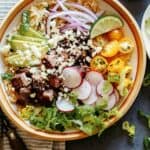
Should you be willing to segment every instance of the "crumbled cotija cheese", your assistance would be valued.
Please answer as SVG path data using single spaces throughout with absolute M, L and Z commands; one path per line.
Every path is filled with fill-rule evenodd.
M 61 32 L 56 25 L 56 21 L 54 19 L 50 24 L 50 32 L 51 32 L 48 43 L 52 46 L 52 48 L 49 53 L 49 55 L 54 55 L 56 60 L 56 64 L 55 68 L 58 68 L 56 69 L 48 69 L 47 72 L 49 74 L 54 74 L 60 77 L 63 70 L 66 66 L 71 66 L 75 64 L 77 58 L 79 58 L 82 54 L 83 51 L 87 51 L 93 49 L 93 45 L 88 40 L 89 33 L 87 32 L 82 32 L 78 30 L 76 31 L 71 30 L 71 29 L 64 32 Z M 90 57 L 88 57 L 84 60 L 81 61 L 85 61 L 90 62 Z

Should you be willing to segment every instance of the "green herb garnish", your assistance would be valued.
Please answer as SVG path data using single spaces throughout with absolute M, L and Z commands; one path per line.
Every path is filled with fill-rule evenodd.
M 13 74 L 9 73 L 5 73 L 1 74 L 1 76 L 3 80 L 11 80 L 13 78 Z
M 122 129 L 127 132 L 129 137 L 133 138 L 135 135 L 135 129 L 136 131 L 135 125 L 132 124 L 127 121 L 124 121 L 122 125 Z

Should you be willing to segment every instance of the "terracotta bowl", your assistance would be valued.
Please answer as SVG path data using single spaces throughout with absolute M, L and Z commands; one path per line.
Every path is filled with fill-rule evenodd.
M 139 92 L 143 79 L 145 71 L 146 61 L 146 57 L 141 37 L 139 28 L 135 20 L 134 19 L 125 7 L 116 0 L 100 0 L 100 4 L 101 8 L 107 11 L 112 12 L 118 14 L 123 20 L 124 18 L 125 26 L 125 33 L 129 36 L 135 41 L 136 49 L 134 52 L 133 57 L 131 60 L 131 64 L 133 65 L 133 75 L 134 83 L 132 88 L 129 93 L 128 97 L 119 104 L 119 115 L 110 119 L 109 121 L 105 122 L 106 126 L 109 127 L 121 118 L 129 109 L 132 105 L 136 98 Z M 59 132 L 46 132 L 36 129 L 23 121 L 17 114 L 17 113 L 14 108 L 10 102 L 8 95 L 5 89 L 5 87 L 2 81 L 0 81 L 0 103 L 1 107 L 4 112 L 13 123 L 19 128 L 29 133 L 29 135 L 33 136 L 37 138 L 56 141 L 64 141 L 81 139 L 86 137 L 89 136 L 80 131 L 69 131 L 61 133 Z M 17 25 L 20 19 L 21 13 L 21 12 L 33 2 L 33 0 L 20 0 L 9 13 L 6 18 L 3 22 L 0 27 L 0 40 L 1 44 L 4 44 L 6 35 L 13 29 L 13 27 Z M 2 61 L 2 59 L 0 59 L 0 72 L 2 72 L 3 71 L 5 67 Z

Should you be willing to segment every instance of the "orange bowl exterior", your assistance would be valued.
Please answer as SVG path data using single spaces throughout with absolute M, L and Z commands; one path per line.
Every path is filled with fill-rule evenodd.
M 127 23 L 131 30 L 136 42 L 137 48 L 138 58 L 137 71 L 135 81 L 130 93 L 126 99 L 121 105 L 119 108 L 119 115 L 110 119 L 109 121 L 105 122 L 107 128 L 113 124 L 121 118 L 129 109 L 132 105 L 136 98 L 139 92 L 144 76 L 146 64 L 146 56 L 143 45 L 142 39 L 141 39 L 139 27 L 134 19 L 125 7 L 116 0 L 103 0 L 115 9 L 124 19 Z M 19 128 L 27 132 L 32 136 L 36 138 L 48 140 L 59 141 L 65 141 L 81 139 L 89 136 L 80 131 L 71 131 L 60 133 L 62 132 L 45 132 L 34 128 L 26 124 L 12 109 L 6 98 L 6 93 L 1 84 L 0 89 L 0 104 L 2 109 L 9 119 Z M 0 27 L 0 40 L 2 40 L 4 34 L 9 25 L 18 13 L 26 6 L 34 0 L 22 0 L 16 4 L 14 8 L 10 11 L 6 18 L 3 22 Z

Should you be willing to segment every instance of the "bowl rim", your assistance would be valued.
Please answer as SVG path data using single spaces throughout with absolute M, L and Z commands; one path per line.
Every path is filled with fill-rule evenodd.
M 140 34 L 140 30 L 138 26 L 138 25 L 133 17 L 129 12 L 119 1 L 115 0 L 114 1 L 110 0 L 103 0 L 107 3 L 117 11 L 124 19 L 128 25 L 131 30 L 133 35 L 136 42 L 138 54 L 137 70 L 135 79 L 134 84 L 128 96 L 119 109 L 119 115 L 112 117 L 109 121 L 105 122 L 105 124 L 107 128 L 109 127 L 117 121 L 124 115 L 125 115 L 134 102 L 140 90 L 144 76 L 146 67 L 146 53 L 144 49 L 143 42 Z M 0 105 L 2 109 L 9 119 L 19 128 L 25 131 L 35 138 L 48 140 L 59 141 L 67 141 L 81 139 L 87 137 L 89 136 L 81 131 L 69 132 L 45 132 L 40 130 L 36 130 L 24 122 L 23 119 L 19 118 L 12 109 L 9 103 L 6 99 L 6 91 L 5 91 L 3 86 L 2 85 L 2 80 L 0 80 Z M 32 2 L 34 1 L 32 0 L 21 0 L 11 9 L 6 17 L 0 26 L 0 40 L 1 42 L 3 36 L 9 25 L 13 20 L 17 14 L 19 12 L 27 5 Z

